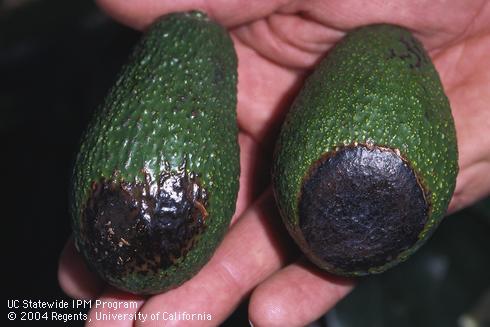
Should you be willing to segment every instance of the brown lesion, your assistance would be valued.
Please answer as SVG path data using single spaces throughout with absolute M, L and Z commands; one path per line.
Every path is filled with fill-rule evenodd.
M 156 179 L 146 172 L 144 182 L 131 183 L 120 179 L 116 173 L 109 179 L 103 178 L 93 182 L 81 219 L 81 238 L 89 264 L 106 274 L 118 277 L 134 272 L 141 274 L 155 273 L 159 270 L 165 269 L 175 264 L 193 248 L 206 227 L 208 196 L 197 175 L 190 173 L 184 167 L 174 171 L 166 170 Z
M 197 200 L 193 202 L 196 209 L 200 212 L 203 219 L 204 220 L 206 220 L 208 213 L 203 203 Z
M 430 61 L 421 45 L 413 36 L 408 37 L 404 35 L 400 37 L 399 41 L 403 49 L 402 51 L 401 49 L 389 48 L 388 59 L 398 58 L 403 61 L 408 63 L 409 68 L 413 69 L 416 68 L 421 68 L 423 64 L 426 64 Z

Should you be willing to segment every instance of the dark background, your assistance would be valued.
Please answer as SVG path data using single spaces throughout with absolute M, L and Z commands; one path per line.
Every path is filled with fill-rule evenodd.
M 57 282 L 58 257 L 70 233 L 68 205 L 68 192 L 70 173 L 80 137 L 93 111 L 102 100 L 134 43 L 139 38 L 139 33 L 115 23 L 99 11 L 90 0 L 21 0 L 0 2 L 0 115 L 2 188 L 1 215 L 6 224 L 3 229 L 3 252 L 6 258 L 1 266 L 8 271 L 4 279 L 7 299 L 69 300 L 60 289 Z M 462 324 L 469 316 L 480 321 L 480 326 L 490 326 L 490 200 L 486 199 L 478 204 L 446 219 L 431 241 L 409 261 L 383 275 L 361 280 L 359 287 L 316 325 L 341 326 L 470 326 Z M 245 303 L 225 325 L 248 325 Z

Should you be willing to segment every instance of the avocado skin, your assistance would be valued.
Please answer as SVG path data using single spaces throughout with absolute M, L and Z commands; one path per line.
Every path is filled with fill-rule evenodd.
M 444 93 L 438 74 L 420 42 L 414 38 L 408 30 L 397 26 L 382 24 L 362 27 L 348 33 L 319 64 L 306 81 L 302 89 L 294 101 L 282 127 L 276 146 L 273 170 L 273 189 L 282 218 L 289 232 L 309 259 L 322 268 L 332 273 L 347 276 L 357 276 L 381 272 L 404 260 L 418 249 L 429 237 L 441 221 L 454 191 L 456 176 L 458 171 L 456 134 L 448 100 Z M 302 187 L 311 170 L 321 159 L 343 148 L 358 145 L 393 149 L 413 170 L 422 188 L 429 209 L 426 222 L 415 243 L 384 264 L 362 269 L 343 269 L 323 260 L 312 251 L 300 228 L 299 205 Z
M 189 279 L 208 261 L 224 235 L 235 209 L 240 167 L 239 163 L 238 130 L 236 121 L 237 59 L 232 42 L 226 30 L 199 12 L 172 13 L 162 17 L 150 27 L 137 45 L 106 98 L 89 125 L 84 137 L 74 166 L 71 197 L 72 224 L 76 246 L 85 258 L 89 266 L 111 285 L 133 293 L 149 294 L 162 292 L 177 286 Z M 164 254 L 176 262 L 150 271 L 140 261 L 138 271 L 134 269 L 111 271 L 111 253 L 103 255 L 96 248 L 102 240 L 89 238 L 86 218 L 88 207 L 96 188 L 104 190 L 107 198 L 124 188 L 124 196 L 138 194 L 148 189 L 150 194 L 166 180 L 175 188 L 169 192 L 183 191 L 177 187 L 194 180 L 206 196 L 205 209 L 207 215 L 200 216 L 203 231 L 196 234 L 190 249 L 185 255 L 175 258 L 170 254 Z M 156 251 L 143 243 L 131 249 L 135 254 Z M 124 205 L 137 205 L 142 211 L 141 202 L 129 198 Z M 173 194 L 163 194 L 167 203 Z M 152 203 L 152 197 L 143 197 L 147 203 Z M 134 257 L 121 258 L 134 263 Z M 114 215 L 112 223 L 117 223 L 118 217 Z M 186 176 L 186 180 L 181 179 L 179 184 L 178 176 Z M 124 240 L 124 245 L 132 241 Z M 115 242 L 112 248 L 118 249 Z

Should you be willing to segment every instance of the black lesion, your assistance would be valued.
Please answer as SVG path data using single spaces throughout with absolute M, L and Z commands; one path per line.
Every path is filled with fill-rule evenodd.
M 429 60 L 422 46 L 416 39 L 412 37 L 403 36 L 399 39 L 402 49 L 389 48 L 388 59 L 398 58 L 406 62 L 411 69 L 418 68 L 422 67 L 423 64 L 428 64 Z
M 225 83 L 225 79 L 226 73 L 225 75 L 226 68 L 224 64 L 221 64 L 221 60 L 214 60 L 214 62 L 220 63 L 216 65 L 215 65 L 212 77 L 213 84 L 218 86 L 223 84 L 224 81 Z
M 370 268 L 380 267 L 396 258 L 399 254 L 414 245 L 427 220 L 429 207 L 423 190 L 412 169 L 393 151 L 389 149 L 359 145 L 345 147 L 321 159 L 304 180 L 299 206 L 299 225 L 305 239 L 314 255 L 330 266 L 347 272 L 366 271 Z
M 189 174 L 184 170 L 176 172 L 164 172 L 157 181 L 152 180 L 148 174 L 144 183 L 133 183 L 121 182 L 116 179 L 102 179 L 94 183 L 82 216 L 81 237 L 90 264 L 115 277 L 134 272 L 141 274 L 154 273 L 175 264 L 177 260 L 185 256 L 194 245 L 205 228 L 207 215 L 207 194 L 201 186 L 197 177 Z

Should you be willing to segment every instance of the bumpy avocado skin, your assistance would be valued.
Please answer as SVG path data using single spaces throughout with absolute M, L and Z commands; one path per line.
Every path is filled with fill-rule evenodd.
M 456 134 L 448 100 L 444 93 L 438 74 L 420 42 L 405 29 L 397 26 L 383 24 L 363 27 L 350 32 L 326 56 L 307 80 L 288 113 L 277 142 L 273 171 L 274 193 L 284 222 L 293 238 L 312 261 L 322 268 L 339 275 L 355 276 L 381 272 L 404 260 L 418 249 L 428 238 L 442 220 L 454 190 L 456 177 L 458 171 Z M 312 252 L 299 227 L 298 205 L 303 181 L 314 163 L 327 153 L 333 153 L 338 147 L 365 144 L 399 150 L 400 155 L 413 169 L 424 189 L 429 206 L 427 221 L 415 244 L 384 265 L 360 271 L 345 271 L 322 261 Z
M 237 139 L 236 107 L 237 61 L 232 41 L 224 28 L 209 20 L 202 12 L 168 14 L 156 21 L 146 32 L 123 68 L 117 80 L 91 122 L 86 132 L 74 167 L 71 200 L 72 222 L 76 247 L 86 258 L 90 267 L 109 283 L 126 291 L 143 294 L 158 293 L 177 286 L 195 275 L 208 260 L 223 237 L 235 209 L 239 175 L 239 151 Z M 199 217 L 203 220 L 202 232 L 197 234 L 186 254 L 176 258 L 166 254 L 174 264 L 148 270 L 144 262 L 135 263 L 140 268 L 125 270 L 123 261 L 134 262 L 137 257 L 153 250 L 142 244 L 130 250 L 135 254 L 120 259 L 121 265 L 114 274 L 110 254 L 96 249 L 101 241 L 113 242 L 112 248 L 116 250 L 130 245 L 131 240 L 124 238 L 124 230 L 106 230 L 102 232 L 109 240 L 90 239 L 84 215 L 89 199 L 95 192 L 95 183 L 110 181 L 111 185 L 144 185 L 150 194 L 157 187 L 158 181 L 163 175 L 176 177 L 165 181 L 176 183 L 178 176 L 193 176 L 205 192 L 207 201 L 199 206 L 208 213 Z M 165 202 L 171 201 L 172 194 L 167 194 Z M 152 203 L 149 197 L 146 203 Z

